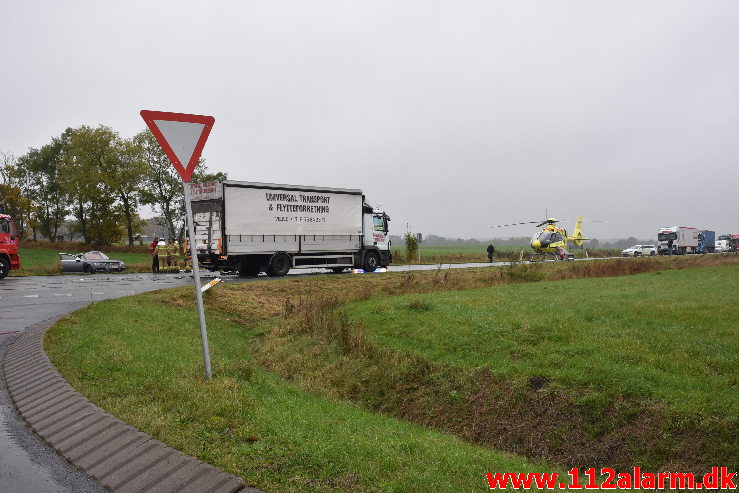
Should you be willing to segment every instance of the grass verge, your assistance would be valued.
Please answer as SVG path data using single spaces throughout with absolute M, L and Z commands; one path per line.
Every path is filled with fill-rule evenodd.
M 208 319 L 214 380 L 204 382 L 196 311 L 167 303 L 162 292 L 98 303 L 63 319 L 49 331 L 45 345 L 50 358 L 72 385 L 97 404 L 127 422 L 178 449 L 227 470 L 268 491 L 440 491 L 481 491 L 485 489 L 485 472 L 547 470 L 524 459 L 466 443 L 457 438 L 366 411 L 334 399 L 310 395 L 255 365 L 250 355 L 252 334 L 219 311 L 210 311 Z
M 649 400 L 634 413 L 634 402 L 598 400 L 599 388 L 578 402 L 558 382 L 537 388 L 509 375 L 498 375 L 476 363 L 439 361 L 414 349 L 395 347 L 334 310 L 343 302 L 405 294 L 400 307 L 419 314 L 434 310 L 434 303 L 419 295 L 544 280 L 626 275 L 639 272 L 676 271 L 699 266 L 722 267 L 738 263 L 733 255 L 666 259 L 639 259 L 512 266 L 508 268 L 355 276 L 332 276 L 219 286 L 206 293 L 215 381 L 203 383 L 196 314 L 192 307 L 192 289 L 180 289 L 102 303 L 72 315 L 52 328 L 46 342 L 51 359 L 74 386 L 106 409 L 173 446 L 228 470 L 269 491 L 476 491 L 485 489 L 483 472 L 545 470 L 522 458 L 494 452 L 489 446 L 520 451 L 533 459 L 563 457 L 558 463 L 606 464 L 666 464 L 676 445 L 675 436 L 649 435 L 666 415 Z M 645 435 L 619 435 L 620 422 L 644 424 Z M 696 445 L 693 459 L 683 456 L 673 464 L 695 466 L 707 451 Z M 725 446 L 720 425 L 708 420 L 705 430 Z M 512 409 L 529 410 L 517 423 L 504 413 Z M 627 443 L 629 455 L 621 456 L 607 451 Z M 382 414 L 417 422 L 422 427 L 386 417 Z M 464 440 L 427 429 L 447 430 Z M 597 457 L 589 448 L 600 443 Z M 566 447 L 574 447 L 582 453 L 574 455 Z M 686 426 L 695 429 L 689 415 Z M 555 286 L 538 282 L 529 286 Z
M 685 470 L 703 472 L 717 463 L 736 468 L 739 449 L 733 437 L 739 426 L 739 400 L 737 396 L 737 309 L 733 299 L 739 287 L 739 264 L 653 273 L 626 277 L 512 285 L 472 290 L 373 298 L 338 310 L 335 300 L 307 297 L 294 305 L 254 348 L 261 364 L 312 392 L 350 400 L 365 407 L 456 434 L 474 442 L 571 467 L 608 466 L 625 469 L 636 464 L 652 470 Z

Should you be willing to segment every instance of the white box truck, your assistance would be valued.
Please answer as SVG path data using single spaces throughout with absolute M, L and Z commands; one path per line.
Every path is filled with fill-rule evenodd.
M 671 227 L 661 228 L 658 233 L 658 253 L 661 255 L 695 253 L 697 252 L 699 241 L 699 229 L 691 227 L 677 227 Z
M 374 208 L 365 200 L 362 190 L 233 181 L 218 181 L 190 184 L 192 208 L 195 226 L 196 246 L 200 263 L 210 270 L 236 270 L 242 275 L 258 275 L 261 271 L 273 276 L 284 276 L 292 268 L 325 268 L 340 272 L 348 268 L 358 268 L 370 272 L 390 264 L 392 260 L 388 230 L 389 215 Z

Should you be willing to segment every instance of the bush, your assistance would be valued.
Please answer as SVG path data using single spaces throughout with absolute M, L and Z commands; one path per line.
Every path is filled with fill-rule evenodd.
M 419 245 L 416 236 L 411 233 L 407 233 L 404 235 L 405 249 L 405 258 L 408 263 L 414 262 L 417 258 Z

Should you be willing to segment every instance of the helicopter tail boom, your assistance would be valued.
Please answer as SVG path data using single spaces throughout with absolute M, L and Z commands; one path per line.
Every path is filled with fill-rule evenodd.
M 574 228 L 572 236 L 568 236 L 569 240 L 573 241 L 575 246 L 581 246 L 584 240 L 589 240 L 590 238 L 583 237 L 582 228 L 582 223 L 583 219 L 582 216 L 578 216 L 577 219 L 576 224 Z

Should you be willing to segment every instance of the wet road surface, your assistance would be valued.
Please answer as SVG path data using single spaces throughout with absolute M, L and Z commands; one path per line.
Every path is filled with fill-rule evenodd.
M 5 355 L 7 342 L 19 333 L 50 323 L 68 313 L 84 307 L 92 302 L 175 286 L 192 284 L 191 277 L 170 275 L 154 277 L 145 275 L 10 277 L 0 281 L 0 369 Z M 9 397 L 4 379 L 0 379 L 0 493 L 94 493 L 106 491 L 101 485 L 71 465 L 55 451 L 28 429 L 25 422 L 18 415 Z

